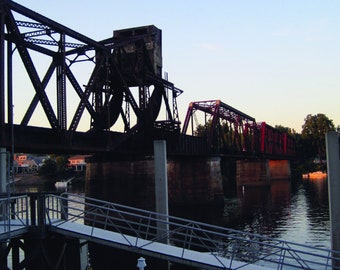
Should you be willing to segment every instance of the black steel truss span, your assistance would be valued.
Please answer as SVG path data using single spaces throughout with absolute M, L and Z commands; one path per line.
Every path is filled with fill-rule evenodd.
M 21 91 L 27 103 L 27 108 L 19 124 L 23 126 L 28 126 L 33 117 L 37 112 L 37 106 L 41 105 L 49 125 L 52 130 L 73 132 L 78 131 L 80 122 L 85 112 L 89 115 L 91 120 L 88 129 L 101 131 L 113 128 L 119 118 L 123 124 L 122 133 L 135 133 L 146 129 L 162 127 L 179 130 L 179 123 L 176 98 L 183 92 L 170 83 L 162 78 L 162 62 L 155 56 L 161 52 L 161 31 L 153 26 L 147 26 L 115 31 L 115 35 L 101 41 L 96 41 L 12 1 L 6 0 L 0 0 L 0 82 L 0 125 L 13 124 L 13 94 L 17 91 Z M 24 89 L 15 89 L 13 81 L 13 75 L 16 71 L 13 59 L 14 53 L 19 55 L 34 92 L 32 97 L 26 96 Z M 77 75 L 77 68 L 84 63 L 92 66 L 92 71 L 87 79 L 80 79 Z M 67 97 L 72 90 L 78 98 L 78 104 L 71 115 Z M 50 96 L 46 88 L 55 78 L 56 96 L 55 102 Z M 45 62 L 49 63 L 48 67 L 42 72 L 36 61 L 36 55 L 43 57 Z M 161 107 L 164 108 L 165 117 L 160 116 Z

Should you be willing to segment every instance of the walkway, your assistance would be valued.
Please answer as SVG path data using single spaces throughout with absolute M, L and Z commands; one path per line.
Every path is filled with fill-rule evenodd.
M 182 264 L 190 265 L 202 269 L 332 269 L 333 252 L 329 250 L 273 239 L 257 235 L 169 216 L 165 216 L 152 212 L 120 205 L 72 194 L 57 195 L 23 196 L 0 199 L 0 206 L 9 213 L 11 218 L 7 215 L 2 215 L 2 221 L 0 225 L 0 240 L 5 241 L 13 237 L 29 233 L 29 227 L 45 224 L 47 230 L 113 247 Z

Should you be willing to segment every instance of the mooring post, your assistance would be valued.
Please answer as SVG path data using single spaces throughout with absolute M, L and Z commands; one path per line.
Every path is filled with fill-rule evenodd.
M 145 268 L 147 264 L 146 263 L 145 258 L 141 257 L 138 259 L 137 260 L 137 266 L 139 270 L 144 270 L 144 268 Z
M 333 269 L 340 267 L 340 205 L 340 153 L 339 134 L 335 131 L 326 133 L 326 142 L 327 164 L 328 185 L 329 201 L 329 208 L 331 228 L 331 249 L 338 253 L 332 255 L 337 259 L 333 261 Z
M 162 221 L 157 222 L 158 234 L 160 238 L 164 243 L 168 243 L 168 239 L 167 235 L 169 230 L 168 217 L 167 219 L 168 213 L 168 194 L 167 173 L 167 169 L 166 146 L 166 140 L 154 140 L 154 152 L 155 190 L 156 212 L 162 214 L 158 218 L 162 220 Z

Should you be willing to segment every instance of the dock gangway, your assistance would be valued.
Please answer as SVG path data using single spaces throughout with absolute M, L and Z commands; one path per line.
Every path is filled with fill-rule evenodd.
M 30 226 L 40 226 L 45 232 L 52 232 L 93 242 L 103 245 L 113 247 L 147 256 L 163 259 L 171 262 L 193 266 L 202 269 L 340 269 L 335 266 L 340 262 L 340 253 L 330 250 L 271 238 L 176 217 L 163 215 L 158 213 L 135 208 L 70 193 L 48 194 L 13 196 L 0 199 L 1 214 L 0 229 L 0 242 L 10 241 L 14 237 L 23 236 L 30 233 Z

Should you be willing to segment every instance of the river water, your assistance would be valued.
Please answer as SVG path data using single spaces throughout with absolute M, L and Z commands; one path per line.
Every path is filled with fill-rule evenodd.
M 324 248 L 330 248 L 330 226 L 328 200 L 328 186 L 327 179 L 313 179 L 287 180 L 273 181 L 270 187 L 258 187 L 240 188 L 237 190 L 230 190 L 226 196 L 224 206 L 220 207 L 203 206 L 185 207 L 170 207 L 170 215 L 186 218 L 247 232 L 259 234 L 282 240 Z M 72 187 L 67 191 L 80 194 L 85 192 L 83 189 L 78 187 L 73 190 Z M 39 188 L 35 191 L 45 191 Z
M 216 225 L 285 240 L 325 248 L 330 248 L 330 227 L 328 197 L 328 185 L 326 177 L 318 179 L 280 180 L 272 181 L 270 187 L 249 187 L 229 190 L 226 195 L 223 207 L 193 206 L 170 207 L 169 211 L 170 215 L 191 219 Z M 49 191 L 39 187 L 26 186 L 28 187 L 17 187 L 16 192 Z M 85 193 L 84 188 L 78 186 L 75 188 L 70 187 L 68 191 L 80 194 Z
M 328 187 L 327 178 L 320 179 L 280 180 L 273 181 L 270 187 L 257 187 L 241 188 L 236 191 L 232 191 L 226 196 L 224 207 L 220 209 L 206 207 L 195 207 L 183 209 L 177 208 L 171 210 L 171 214 L 212 224 L 267 236 L 278 239 L 325 248 L 330 248 L 330 226 L 328 198 Z

